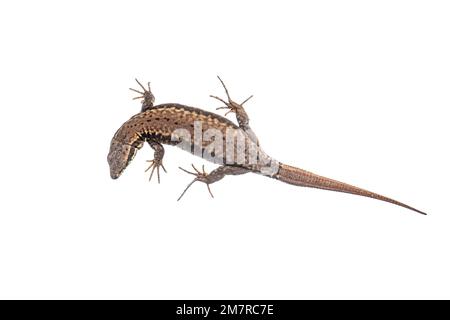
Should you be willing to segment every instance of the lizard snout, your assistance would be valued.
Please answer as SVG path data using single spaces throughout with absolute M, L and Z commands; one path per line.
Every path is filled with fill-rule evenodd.
M 117 179 L 122 173 L 134 157 L 138 149 L 130 145 L 124 144 L 114 139 L 111 142 L 109 153 L 107 158 L 110 169 L 110 175 L 112 179 Z

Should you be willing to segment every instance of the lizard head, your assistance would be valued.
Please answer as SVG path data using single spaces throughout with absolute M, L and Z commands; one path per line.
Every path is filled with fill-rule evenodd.
M 110 169 L 110 175 L 112 179 L 117 179 L 122 173 L 134 157 L 138 149 L 134 146 L 122 143 L 113 138 L 111 142 L 109 153 L 107 158 Z

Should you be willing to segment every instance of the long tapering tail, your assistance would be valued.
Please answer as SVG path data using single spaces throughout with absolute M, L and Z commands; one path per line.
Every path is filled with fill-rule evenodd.
M 387 202 L 412 210 L 425 215 L 426 213 L 398 201 L 389 198 L 363 189 L 341 182 L 317 175 L 311 172 L 280 163 L 279 173 L 274 177 L 283 182 L 299 186 L 315 188 L 333 191 L 348 193 L 356 195 L 363 196 Z

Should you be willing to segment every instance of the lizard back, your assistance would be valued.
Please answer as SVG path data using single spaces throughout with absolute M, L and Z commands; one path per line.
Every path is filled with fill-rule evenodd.
M 214 163 L 243 167 L 252 171 L 259 172 L 262 168 L 275 161 L 265 154 L 261 148 L 249 138 L 248 134 L 228 119 L 216 114 L 196 108 L 174 103 L 157 105 L 146 111 L 134 115 L 119 128 L 112 139 L 108 160 L 110 166 L 112 178 L 118 178 L 134 157 L 145 141 L 151 140 L 170 145 L 174 145 Z

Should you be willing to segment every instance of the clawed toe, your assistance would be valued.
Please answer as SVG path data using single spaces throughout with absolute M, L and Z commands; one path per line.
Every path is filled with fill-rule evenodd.
M 210 96 L 210 97 L 220 101 L 226 105 L 221 107 L 216 108 L 216 110 L 224 109 L 228 109 L 228 110 L 225 114 L 225 116 L 229 114 L 230 113 L 237 113 L 239 108 L 243 108 L 242 106 L 249 100 L 254 96 L 252 95 L 246 99 L 240 104 L 237 103 L 232 100 L 230 96 L 227 88 L 222 80 L 219 76 L 217 76 L 223 87 L 227 96 L 228 102 L 217 96 L 211 95 Z
M 155 100 L 155 98 L 152 93 L 151 90 L 150 86 L 150 82 L 147 83 L 147 88 L 145 88 L 136 78 L 135 80 L 141 88 L 142 88 L 143 92 L 140 91 L 132 88 L 129 88 L 130 90 L 139 94 L 141 95 L 133 98 L 132 97 L 133 100 L 142 99 L 142 107 L 141 111 L 143 112 L 152 107 Z
M 152 160 L 147 160 L 150 164 L 148 168 L 144 171 L 146 172 L 152 169 L 150 174 L 149 181 L 151 181 L 153 174 L 156 168 L 158 183 L 160 183 L 160 174 L 159 170 L 160 166 L 167 174 L 167 172 L 164 166 L 160 160 L 156 160 L 154 159 Z
M 178 201 L 183 197 L 186 192 L 191 186 L 194 182 L 199 181 L 205 183 L 210 194 L 212 198 L 214 198 L 209 185 L 210 183 L 208 177 L 208 175 L 205 170 L 204 165 L 202 167 L 202 171 L 198 170 L 193 164 L 191 165 L 195 172 L 192 172 L 180 167 L 178 168 L 181 170 L 187 173 L 195 176 L 196 178 L 188 184 L 188 185 L 177 200 Z

